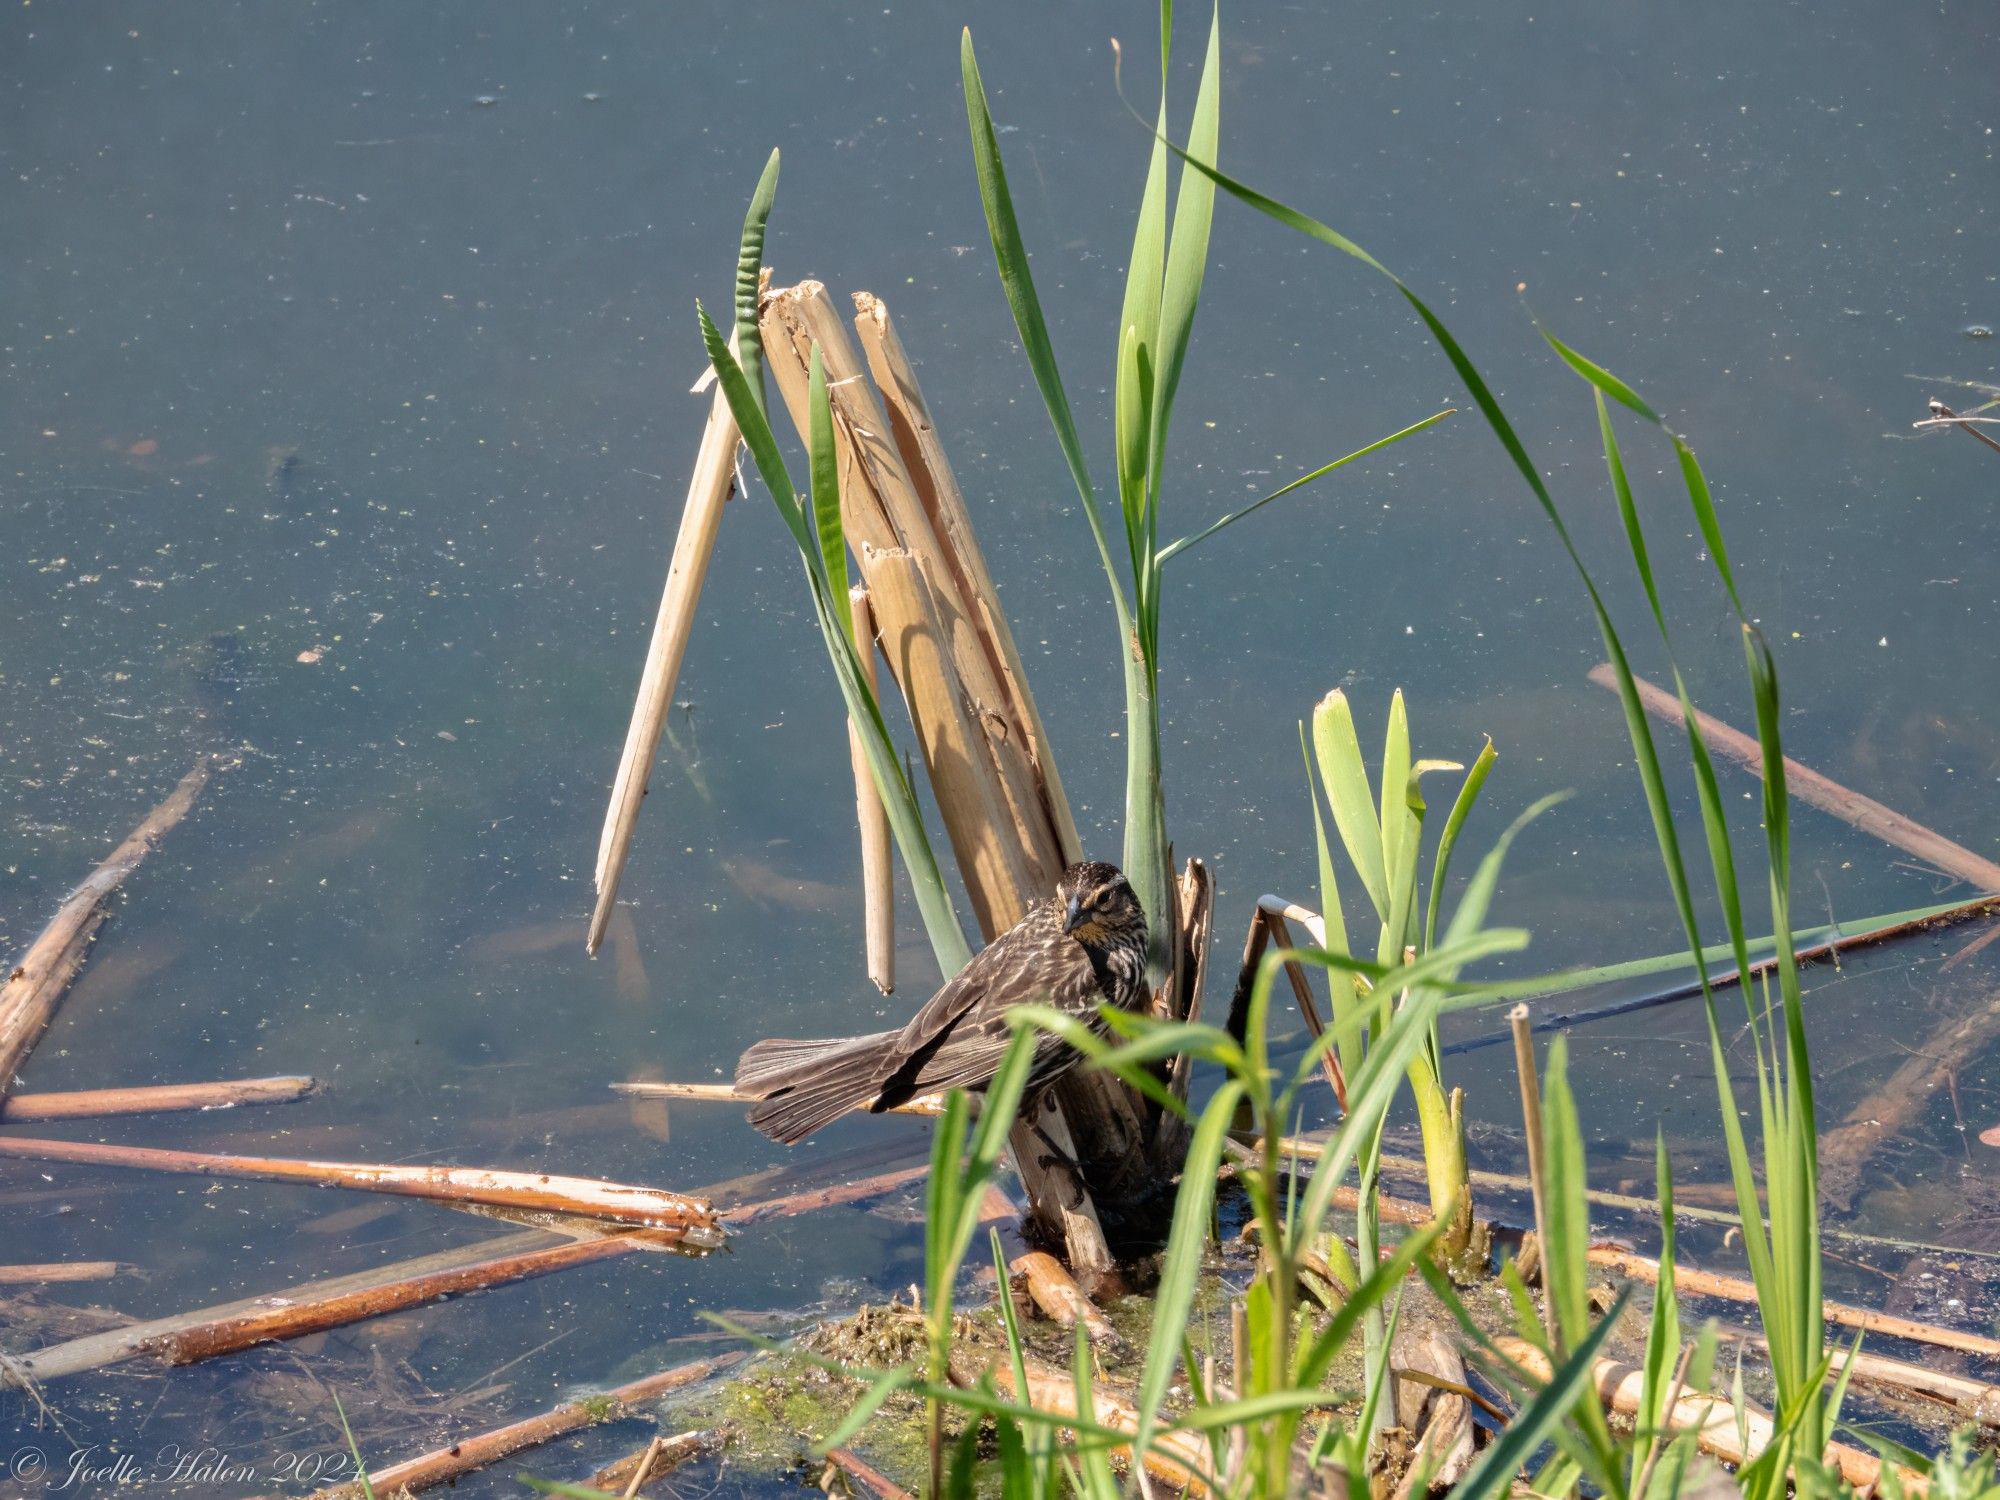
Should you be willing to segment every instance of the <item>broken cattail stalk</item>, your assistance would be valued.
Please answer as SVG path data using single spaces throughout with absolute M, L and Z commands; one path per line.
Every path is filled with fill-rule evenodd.
M 36 1264 L 0 1265 L 0 1285 L 24 1285 L 80 1282 L 112 1279 L 129 1268 L 117 1261 L 82 1261 Z
M 975 1386 L 982 1374 L 989 1373 L 1000 1393 L 1047 1413 L 1071 1417 L 1079 1415 L 1075 1380 L 1069 1372 L 1059 1372 L 1032 1361 L 1026 1362 L 1027 1390 L 1017 1390 L 1012 1362 L 1002 1360 L 985 1372 L 955 1359 L 952 1370 L 953 1383 L 966 1387 Z M 1213 1460 L 1207 1442 L 1193 1431 L 1158 1434 L 1143 1459 L 1148 1473 L 1193 1495 L 1207 1495 L 1221 1492 L 1212 1467 Z M 1136 1434 L 1139 1414 L 1132 1402 L 1100 1385 L 1092 1390 L 1094 1411 L 1087 1418 L 1106 1428 Z M 1113 1451 L 1129 1458 L 1129 1448 Z
M 17 1137 L 0 1137 L 0 1157 L 97 1165 L 258 1180 L 292 1182 L 532 1211 L 550 1211 L 641 1226 L 679 1235 L 690 1248 L 711 1248 L 720 1242 L 713 1209 L 705 1200 L 670 1192 L 591 1179 L 478 1168 L 383 1165 L 238 1156 Z
M 20 1066 L 48 1024 L 106 914 L 104 902 L 143 861 L 155 843 L 187 815 L 216 766 L 212 755 L 202 754 L 171 792 L 96 869 L 66 897 L 56 914 L 0 984 L 0 1098 L 10 1091 Z
M 1045 808 L 1064 865 L 1083 858 L 1082 846 L 1010 626 L 973 531 L 967 507 L 908 356 L 885 303 L 868 292 L 854 293 L 856 330 L 886 410 L 895 443 L 925 511 L 944 546 L 945 558 L 1005 696 L 1013 733 L 1018 735 L 1036 772 Z
M 1402 1479 L 1393 1493 L 1392 1500 L 1415 1500 L 1416 1496 L 1447 1492 L 1468 1472 L 1474 1457 L 1473 1422 L 1465 1366 L 1455 1341 L 1433 1322 L 1399 1324 L 1392 1344 L 1391 1363 L 1395 1377 L 1394 1402 L 1397 1425 L 1419 1437 Z
M 291 1102 L 306 1096 L 318 1086 L 309 1076 L 288 1075 L 251 1079 L 77 1091 L 16 1094 L 0 1101 L 0 1120 L 8 1124 L 174 1111 L 206 1111 L 240 1106 Z
M 1769 1415 L 1746 1403 L 1741 1425 L 1730 1398 L 1692 1392 L 1681 1396 L 1666 1414 L 1666 1425 L 1676 1431 L 1694 1431 L 1699 1448 L 1730 1464 L 1742 1465 L 1764 1451 L 1773 1440 L 1774 1426 Z M 1629 1417 L 1639 1413 L 1644 1381 L 1643 1370 L 1602 1356 L 1594 1362 L 1593 1379 L 1600 1399 L 1610 1408 Z M 1882 1478 L 1882 1462 L 1870 1453 L 1842 1444 L 1829 1442 L 1822 1461 L 1837 1468 L 1845 1481 L 1868 1494 Z M 1522 1340 L 1503 1336 L 1494 1341 L 1501 1352 L 1535 1379 L 1544 1383 L 1553 1378 L 1553 1367 L 1544 1352 Z M 1927 1492 L 1927 1480 L 1912 1471 L 1896 1471 L 1907 1495 Z
M 1064 1327 L 1073 1328 L 1080 1322 L 1094 1344 L 1114 1347 L 1123 1342 L 1104 1316 L 1053 1254 L 1030 1247 L 1023 1233 L 1021 1209 L 1000 1187 L 989 1183 L 983 1199 L 980 1228 L 998 1233 L 1010 1274 L 1023 1278 L 1030 1297 L 1043 1314 Z
M 2000 866 L 1874 800 L 1853 791 L 1786 756 L 1784 764 L 1786 788 L 1790 795 L 1921 859 L 1983 892 L 2000 892 Z M 1698 709 L 1695 717 L 1707 745 L 1761 777 L 1765 765 L 1761 743 Z M 1672 726 L 1684 724 L 1679 697 L 1643 679 L 1633 679 L 1640 699 L 1649 713 Z M 1617 692 L 1617 678 L 1609 664 L 1599 664 L 1587 674 L 1592 682 Z
M 748 1357 L 739 1351 L 704 1359 L 619 1386 L 583 1400 L 567 1402 L 541 1414 L 458 1442 L 369 1474 L 369 1486 L 380 1496 L 424 1489 L 456 1479 L 507 1456 L 576 1430 L 625 1417 L 634 1407 L 706 1379 Z M 364 1489 L 359 1481 L 318 1491 L 313 1500 L 358 1500 Z
M 869 977 L 883 995 L 893 992 L 895 982 L 894 879 L 891 861 L 889 823 L 858 728 L 850 721 L 848 733 L 860 838 L 866 960 Z M 849 591 L 852 627 L 869 692 L 877 693 L 875 626 L 867 588 L 858 584 Z
M 719 387 L 714 393 L 687 491 L 672 557 L 601 836 L 595 872 L 597 898 L 587 937 L 587 950 L 594 958 L 605 936 L 673 696 L 726 501 L 730 494 L 740 433 Z

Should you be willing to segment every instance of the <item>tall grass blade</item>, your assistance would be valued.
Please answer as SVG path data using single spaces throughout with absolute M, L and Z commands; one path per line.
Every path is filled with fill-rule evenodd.
M 765 398 L 762 344 L 758 334 L 758 305 L 767 223 L 774 201 L 779 175 L 780 153 L 773 148 L 749 204 L 740 238 L 734 290 L 735 334 L 739 351 L 739 359 L 752 396 L 761 411 L 765 408 Z

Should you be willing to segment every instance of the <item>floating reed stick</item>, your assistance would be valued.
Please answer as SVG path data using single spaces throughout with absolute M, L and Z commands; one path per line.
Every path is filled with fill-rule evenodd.
M 692 1246 L 712 1247 L 720 1242 L 713 1209 L 705 1200 L 670 1192 L 591 1179 L 479 1168 L 383 1165 L 239 1156 L 18 1137 L 0 1137 L 0 1157 L 122 1167 L 209 1176 L 292 1182 L 531 1211 L 550 1211 L 652 1228 L 678 1235 Z
M 204 752 L 172 791 L 95 870 L 67 896 L 55 915 L 0 984 L 0 1098 L 10 1091 L 20 1066 L 48 1024 L 106 914 L 104 902 L 143 861 L 155 843 L 186 816 L 213 772 L 215 760 Z
M 1075 1379 L 1068 1371 L 1057 1371 L 1032 1360 L 1026 1362 L 1027 1389 L 1018 1390 L 1011 1361 L 1001 1360 L 985 1371 L 955 1359 L 952 1368 L 953 1383 L 967 1387 L 975 1386 L 983 1374 L 989 1374 L 1001 1394 L 1048 1413 L 1072 1417 L 1078 1415 Z M 1207 1442 L 1196 1432 L 1170 1432 L 1157 1435 L 1150 1450 L 1143 1456 L 1145 1468 L 1155 1478 L 1164 1480 L 1195 1496 L 1220 1492 Z M 1138 1431 L 1138 1412 L 1133 1403 L 1100 1384 L 1092 1392 L 1094 1410 L 1089 1416 L 1100 1426 L 1130 1433 Z M 1116 1449 L 1114 1453 L 1130 1456 L 1129 1449 Z
M 433 1487 L 474 1471 L 507 1456 L 585 1427 L 623 1418 L 632 1408 L 706 1379 L 746 1359 L 746 1353 L 733 1352 L 704 1359 L 612 1388 L 600 1395 L 565 1403 L 538 1415 L 456 1442 L 413 1459 L 370 1473 L 369 1482 L 375 1493 L 383 1496 Z M 359 1500 L 363 1487 L 357 1482 L 319 1490 L 313 1500 Z
M 1021 1208 L 999 1187 L 989 1182 L 983 1197 L 980 1228 L 998 1233 L 1009 1272 L 1024 1279 L 1030 1298 L 1045 1316 L 1070 1329 L 1082 1323 L 1093 1343 L 1116 1348 L 1123 1340 L 1056 1257 L 1029 1245 L 1023 1233 Z
M 895 983 L 894 895 L 888 819 L 858 729 L 850 722 L 848 732 L 860 838 L 866 959 L 869 977 L 882 994 L 892 993 Z M 851 625 L 870 693 L 877 693 L 875 624 L 866 586 L 856 585 L 850 591 Z
M 2000 1358 L 2000 1339 L 1934 1325 L 1828 1300 L 1822 1304 L 1825 1321 L 1892 1338 L 1903 1339 L 1989 1358 Z M 1679 1292 L 1757 1305 L 1757 1290 L 1750 1280 L 1692 1269 L 1676 1262 L 1673 1274 Z M 1597 1245 L 1588 1250 L 1588 1262 L 1634 1279 L 1657 1284 L 1660 1272 L 1659 1261 L 1611 1246 Z
M 1746 1401 L 1741 1430 L 1731 1399 L 1704 1393 L 1682 1394 L 1666 1414 L 1666 1425 L 1677 1431 L 1694 1431 L 1698 1447 L 1727 1463 L 1741 1466 L 1765 1450 L 1773 1440 L 1774 1425 L 1768 1415 Z M 1602 1357 L 1594 1360 L 1593 1379 L 1600 1399 L 1610 1408 L 1629 1417 L 1639 1413 L 1645 1375 L 1638 1367 Z M 1846 1482 L 1869 1494 L 1882 1477 L 1882 1462 L 1873 1455 L 1841 1443 L 1828 1443 L 1822 1460 L 1837 1468 Z M 1533 1378 L 1544 1383 L 1553 1378 L 1553 1367 L 1544 1352 L 1523 1340 L 1503 1335 L 1494 1341 L 1501 1352 Z M 1926 1494 L 1928 1481 L 1910 1470 L 1896 1471 L 1907 1494 Z
M 299 1300 L 273 1299 L 273 1305 L 158 1334 L 144 1342 L 139 1352 L 155 1355 L 170 1365 L 185 1365 L 239 1351 L 261 1343 L 295 1338 L 421 1305 L 443 1298 L 530 1278 L 627 1253 L 638 1247 L 625 1237 L 607 1236 L 486 1259 L 472 1264 L 345 1293 Z
M 1913 423 L 1913 427 L 1920 429 L 1942 424 L 1956 427 L 1988 448 L 2000 451 L 2000 442 L 1980 430 L 1974 419 L 1961 415 L 1941 401 L 1931 400 L 1928 409 L 1934 414 L 1930 420 Z
M 118 1261 L 80 1261 L 36 1264 L 0 1265 L 0 1285 L 27 1285 L 53 1283 L 69 1283 L 112 1279 L 128 1268 Z
M 2000 892 L 2000 866 L 1874 800 L 1854 792 L 1787 756 L 1784 763 L 1786 786 L 1791 795 L 1925 861 L 1984 892 Z M 1708 745 L 1761 777 L 1764 766 L 1763 750 L 1759 742 L 1698 709 L 1695 718 Z M 1664 722 L 1678 726 L 1684 723 L 1679 698 L 1645 679 L 1634 678 L 1638 694 L 1647 711 Z M 1587 674 L 1592 682 L 1617 692 L 1617 678 L 1609 664 L 1599 664 Z
M 0 1101 L 0 1120 L 8 1124 L 174 1111 L 205 1111 L 248 1105 L 284 1103 L 303 1098 L 317 1087 L 315 1079 L 298 1074 L 262 1078 L 79 1091 L 16 1094 Z
M 740 434 L 720 388 L 714 393 L 687 491 L 672 557 L 601 836 L 595 874 L 597 897 L 587 937 L 587 950 L 594 958 L 606 933 L 689 638 L 726 501 L 731 489 Z

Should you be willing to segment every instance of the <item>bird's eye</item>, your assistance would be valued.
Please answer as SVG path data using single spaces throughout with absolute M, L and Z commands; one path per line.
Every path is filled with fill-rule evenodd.
M 1109 900 L 1109 887 L 1100 887 L 1093 891 L 1088 898 L 1087 904 L 1092 907 L 1101 909 L 1107 905 Z

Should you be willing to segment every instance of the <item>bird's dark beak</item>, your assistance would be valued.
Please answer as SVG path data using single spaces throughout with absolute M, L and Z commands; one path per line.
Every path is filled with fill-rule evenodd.
M 1073 933 L 1087 918 L 1077 898 L 1072 898 L 1067 902 L 1063 930 L 1065 934 Z

